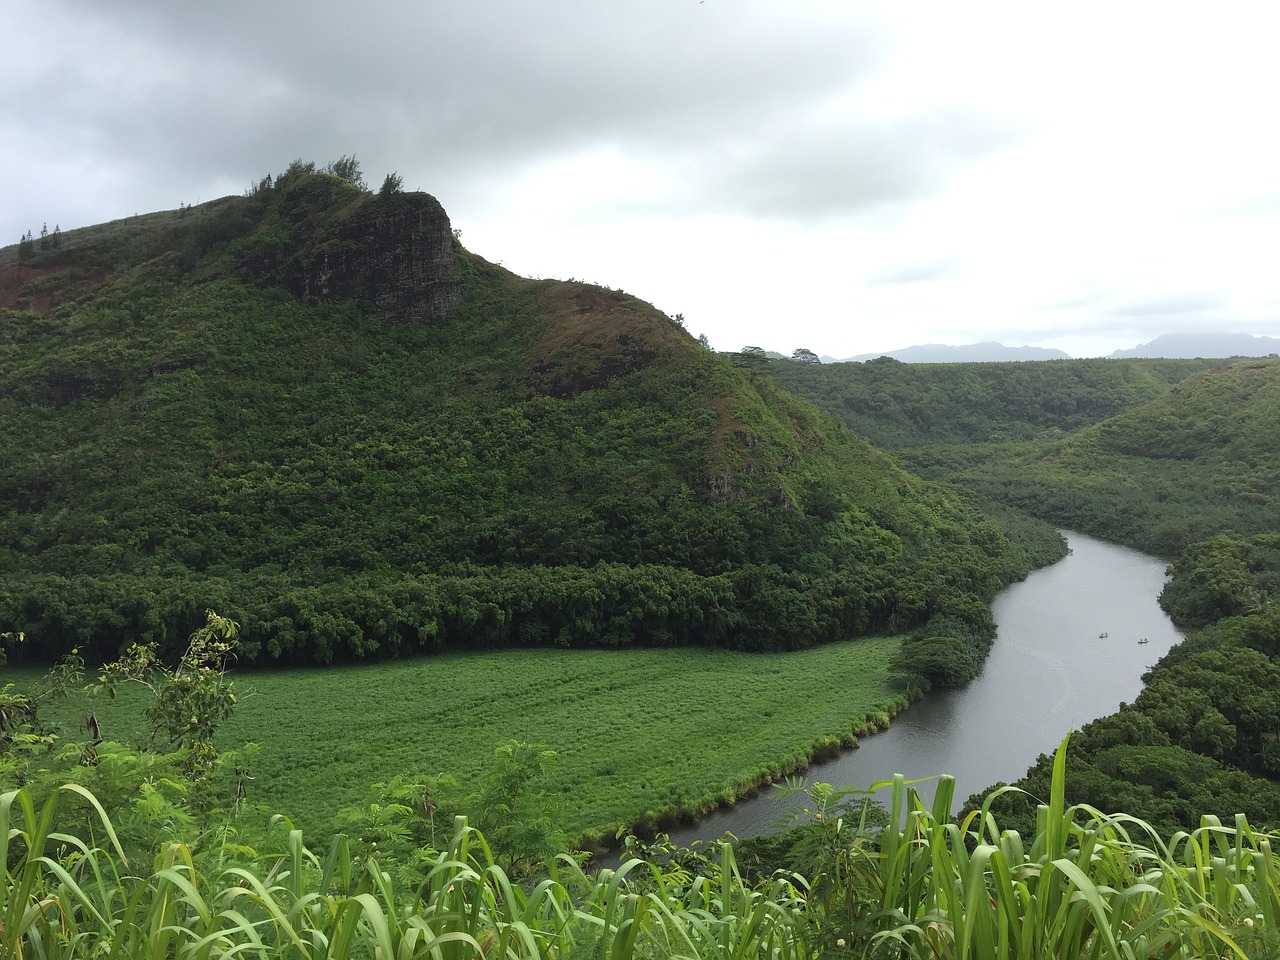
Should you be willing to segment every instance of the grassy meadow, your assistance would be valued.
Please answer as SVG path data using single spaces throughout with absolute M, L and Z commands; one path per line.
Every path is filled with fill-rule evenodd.
M 464 784 L 490 763 L 496 747 L 512 738 L 545 745 L 558 753 L 551 777 L 563 800 L 562 824 L 571 837 L 610 839 L 620 825 L 663 820 L 671 810 L 697 811 L 742 794 L 752 785 L 805 763 L 815 748 L 851 741 L 853 734 L 883 723 L 902 697 L 887 668 L 902 641 L 896 637 L 871 637 L 792 653 L 756 654 L 704 649 L 574 650 L 505 650 L 333 668 L 242 672 L 235 677 L 240 702 L 219 736 L 223 748 L 259 741 L 250 796 L 268 810 L 286 814 L 310 834 L 326 830 L 338 809 L 360 803 L 372 784 L 395 776 L 450 774 Z M 94 710 L 106 738 L 138 743 L 143 736 L 141 690 L 115 699 L 79 697 L 52 707 L 46 718 L 62 721 L 71 739 L 88 709 Z M 33 669 L 7 670 L 19 684 L 38 675 Z

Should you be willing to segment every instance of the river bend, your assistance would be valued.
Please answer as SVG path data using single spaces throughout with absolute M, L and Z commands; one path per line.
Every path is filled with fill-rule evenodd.
M 1116 710 L 1122 702 L 1131 702 L 1142 689 L 1141 675 L 1183 637 L 1156 602 L 1166 578 L 1166 561 L 1070 531 L 1063 531 L 1072 552 L 1056 564 L 1036 571 L 998 594 L 992 608 L 999 632 L 982 674 L 965 688 L 933 693 L 896 717 L 888 730 L 863 740 L 860 747 L 809 769 L 807 780 L 861 787 L 899 772 L 911 778 L 947 773 L 955 775 L 957 803 L 998 781 L 1010 782 L 1022 776 L 1041 753 L 1051 753 L 1069 731 Z M 677 844 L 718 837 L 727 831 L 744 838 L 777 829 L 804 800 L 798 796 L 786 805 L 769 791 L 671 834 Z M 920 792 L 931 797 L 931 786 L 922 783 Z

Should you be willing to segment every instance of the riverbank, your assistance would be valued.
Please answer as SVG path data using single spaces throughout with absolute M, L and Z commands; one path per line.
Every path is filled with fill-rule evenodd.
M 582 838 L 582 849 L 600 852 L 617 850 L 617 837 L 628 832 L 644 839 L 651 839 L 661 832 L 670 833 L 673 829 L 693 827 L 719 812 L 730 810 L 740 802 L 752 800 L 784 779 L 804 774 L 815 766 L 830 762 L 845 752 L 859 748 L 861 740 L 890 729 L 891 721 L 926 693 L 918 688 L 910 695 L 904 692 L 891 701 L 851 721 L 849 732 L 841 737 L 826 736 L 798 751 L 757 779 L 739 782 L 734 787 L 703 799 L 701 803 L 689 804 L 679 801 L 654 816 L 647 815 L 608 836 Z

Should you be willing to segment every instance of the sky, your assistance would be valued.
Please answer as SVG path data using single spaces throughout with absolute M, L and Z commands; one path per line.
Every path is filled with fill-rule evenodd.
M 924 343 L 1034 345 L 1095 357 L 1173 332 L 1227 331 L 1280 337 L 1280 56 L 1280 3 L 860 2 L 853 0 L 445 0 L 109 2 L 0 3 L 0 237 L 81 226 L 239 193 L 298 158 L 323 163 L 354 154 L 373 189 L 390 171 L 441 201 L 467 249 L 525 276 L 585 280 L 625 290 L 676 316 L 720 351 L 755 346 L 788 354 L 801 347 L 836 359 Z

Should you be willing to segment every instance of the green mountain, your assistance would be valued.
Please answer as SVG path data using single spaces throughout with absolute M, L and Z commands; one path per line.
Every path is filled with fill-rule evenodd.
M 1267 358 L 1222 360 L 1093 359 L 1020 364 L 907 365 L 884 359 L 866 364 L 817 365 L 774 361 L 763 367 L 778 384 L 823 406 L 922 476 L 959 484 L 985 503 L 1009 505 L 1054 523 L 1172 558 L 1192 543 L 1228 529 L 1246 535 L 1280 529 L 1280 508 L 1274 495 L 1280 478 L 1280 458 L 1276 454 L 1280 416 L 1280 360 Z
M 998 586 L 1025 571 L 1028 560 L 962 496 L 917 480 L 860 438 L 760 377 L 702 348 L 677 324 L 636 297 L 593 285 L 521 279 L 461 248 L 440 205 L 426 194 L 370 193 L 303 163 L 243 196 L 59 234 L 53 243 L 0 250 L 0 622 L 28 634 L 28 656 L 50 657 L 78 643 L 91 656 L 108 656 L 129 640 L 181 643 L 210 607 L 241 622 L 247 651 L 264 659 L 326 661 L 463 646 L 711 643 L 750 649 L 801 647 L 836 637 L 916 625 L 940 614 L 973 618 Z

